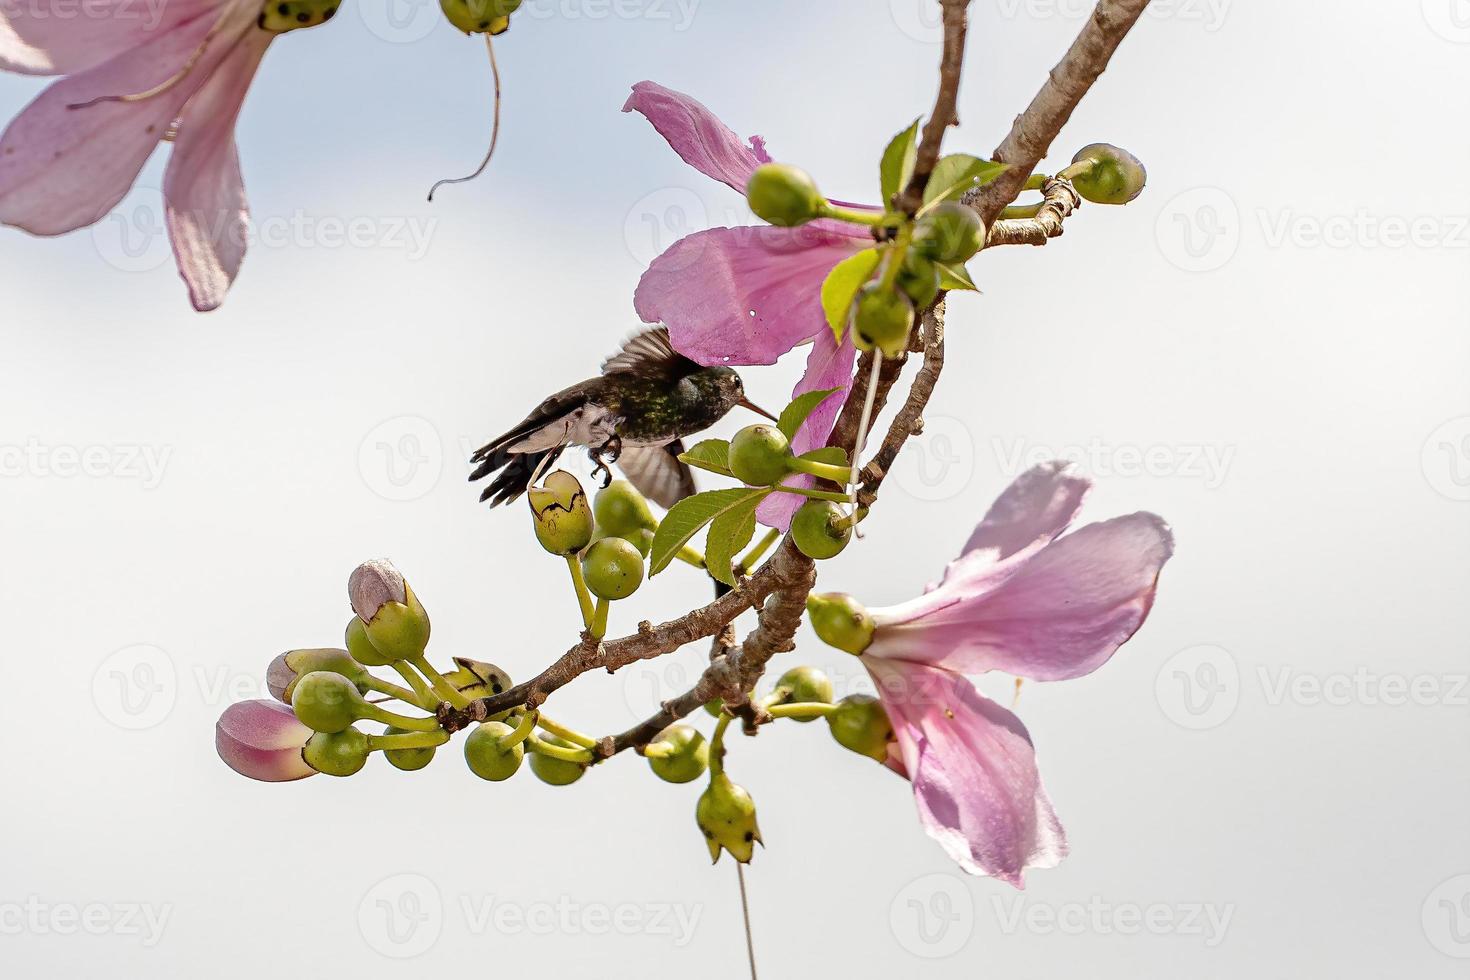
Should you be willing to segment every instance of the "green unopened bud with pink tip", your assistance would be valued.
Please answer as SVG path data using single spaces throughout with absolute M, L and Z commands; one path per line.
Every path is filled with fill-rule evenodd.
M 338 648 L 297 649 L 280 655 L 272 661 L 267 670 L 267 686 L 272 696 L 289 705 L 297 683 L 301 677 L 316 671 L 326 671 L 342 675 L 355 684 L 359 691 L 364 692 L 369 688 L 365 682 L 369 674 L 346 650 Z
M 825 643 L 838 649 L 860 656 L 872 642 L 875 628 L 874 620 L 868 610 L 850 594 L 834 593 L 809 594 L 807 601 L 808 616 L 814 630 Z
M 377 661 L 362 661 L 353 645 L 352 627 L 348 632 L 348 648 L 355 658 L 369 666 L 378 666 L 422 656 L 430 637 L 430 623 L 426 612 L 400 572 L 387 560 L 372 560 L 359 566 L 349 578 L 348 593 L 353 610 L 363 625 L 362 633 L 377 656 Z
M 755 842 L 761 841 L 754 801 L 745 789 L 733 783 L 722 771 L 713 776 L 709 786 L 700 797 L 696 809 L 696 820 L 705 838 L 713 863 L 718 861 L 722 851 L 728 851 L 734 859 L 743 864 L 749 863 L 753 856 Z
M 544 549 L 552 554 L 565 557 L 579 553 L 591 542 L 594 529 L 593 510 L 579 481 L 570 473 L 559 470 L 547 475 L 541 486 L 528 489 L 527 496 L 536 537 Z
M 1135 200 L 1144 190 L 1147 178 L 1146 168 L 1137 157 L 1122 148 L 1106 143 L 1096 143 L 1082 148 L 1075 156 L 1071 165 L 1062 171 L 1058 176 L 1070 179 L 1077 192 L 1086 200 L 1095 204 L 1123 205 Z

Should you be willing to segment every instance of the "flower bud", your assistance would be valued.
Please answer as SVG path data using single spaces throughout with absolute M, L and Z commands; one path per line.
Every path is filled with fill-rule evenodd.
M 1097 143 L 1085 147 L 1075 155 L 1072 166 L 1063 171 L 1062 176 L 1071 176 L 1073 186 L 1084 199 L 1096 204 L 1123 205 L 1135 200 L 1144 190 L 1147 178 L 1146 169 L 1139 159 L 1124 149 L 1105 143 Z
M 803 666 L 790 669 L 778 679 L 774 693 L 777 697 L 776 704 L 830 704 L 833 697 L 833 685 L 825 673 L 813 666 Z M 797 718 L 801 722 L 810 722 L 816 718 Z
M 852 536 L 852 528 L 841 508 L 835 502 L 811 500 L 801 506 L 793 517 L 790 527 L 791 536 L 798 549 L 809 558 L 820 560 L 829 559 L 841 553 L 847 546 Z
M 752 210 L 756 215 L 773 225 L 784 227 L 798 226 L 819 217 L 827 202 L 812 178 L 803 170 L 786 164 L 768 163 L 757 168 L 749 178 L 746 188 L 746 195 Z
M 591 545 L 582 561 L 583 574 L 589 590 L 600 599 L 619 600 L 632 595 L 642 584 L 645 570 L 644 557 L 637 547 L 622 538 L 604 538 Z
M 911 248 L 907 252 L 897 278 L 897 285 L 911 300 L 916 310 L 927 310 L 937 298 L 940 288 L 941 278 L 937 266 L 917 250 Z
M 360 618 L 353 616 L 345 629 L 344 642 L 349 654 L 354 661 L 365 666 L 386 666 L 394 662 L 393 658 L 386 657 L 378 651 L 368 638 L 366 626 Z
M 738 479 L 750 486 L 772 486 L 792 472 L 792 452 L 787 437 L 775 425 L 755 424 L 740 430 L 731 441 L 728 456 L 730 469 Z
M 437 749 L 434 745 L 416 748 L 384 749 L 384 755 L 388 762 L 396 768 L 403 771 L 417 771 L 426 767 L 434 759 Z M 390 726 L 385 730 L 384 735 L 410 734 L 407 730 Z
M 588 767 L 586 763 L 571 762 L 533 751 L 529 763 L 531 770 L 541 781 L 554 786 L 563 786 L 572 784 L 580 779 Z M 579 747 L 555 735 L 542 735 L 540 740 L 556 746 L 575 749 Z
M 895 738 L 891 723 L 880 701 L 870 695 L 856 694 L 845 697 L 827 717 L 830 730 L 835 740 L 850 750 L 883 763 L 888 759 L 888 746 Z
M 440 0 L 442 9 L 448 21 L 458 30 L 466 34 L 483 33 L 498 35 L 509 29 L 509 16 L 521 6 L 523 0 Z
M 547 475 L 540 488 L 529 488 L 527 495 L 537 539 L 545 550 L 554 555 L 569 556 L 581 552 L 591 541 L 594 528 L 592 509 L 578 480 L 570 473 L 560 470 Z
M 690 782 L 700 777 L 707 770 L 709 747 L 707 741 L 699 731 L 688 725 L 674 724 L 662 731 L 649 745 L 644 753 L 654 774 L 667 782 L 679 784 Z
M 364 701 L 356 685 L 342 675 L 326 671 L 314 671 L 299 679 L 294 688 L 292 698 L 292 709 L 299 720 L 314 731 L 332 734 L 345 730 L 361 717 Z
M 853 596 L 843 593 L 813 594 L 807 597 L 807 610 L 811 624 L 818 637 L 830 646 L 857 655 L 861 655 L 872 641 L 875 625 L 870 614 Z
M 986 228 L 978 213 L 972 208 L 955 201 L 948 201 L 938 205 L 917 222 L 913 243 L 924 256 L 941 263 L 965 263 L 985 245 Z
M 234 771 L 249 778 L 269 782 L 291 781 L 316 774 L 302 759 L 302 750 L 313 732 L 300 722 L 288 707 L 268 700 L 252 700 L 231 705 L 221 714 L 216 726 L 216 749 L 221 759 Z
M 916 317 L 914 303 L 903 291 L 885 286 L 882 282 L 873 282 L 862 286 L 857 295 L 853 322 L 855 347 L 864 351 L 878 348 L 887 358 L 901 357 L 908 345 L 908 339 Z
M 509 675 L 497 666 L 486 662 L 459 657 L 452 658 L 457 669 L 442 674 L 461 694 L 470 699 L 485 698 L 500 694 L 512 686 Z
M 360 565 L 350 576 L 348 590 L 353 610 L 365 625 L 366 637 L 374 649 L 389 663 L 421 655 L 426 647 L 430 633 L 430 623 L 426 612 L 401 574 L 391 563 L 384 560 L 373 560 Z
M 464 741 L 464 753 L 467 764 L 474 774 L 489 781 L 502 781 L 511 777 L 518 771 L 524 756 L 524 745 L 519 742 L 508 748 L 502 747 L 500 740 L 514 730 L 506 723 L 490 721 L 477 726 Z
M 296 683 L 302 676 L 317 671 L 328 671 L 343 675 L 353 682 L 361 692 L 365 690 L 363 679 L 367 673 L 361 665 L 351 657 L 347 651 L 339 648 L 316 648 L 290 651 L 275 658 L 267 669 L 267 686 L 271 694 L 283 703 L 290 704 Z
M 713 863 L 718 861 L 722 850 L 727 851 L 740 863 L 749 863 L 753 856 L 754 842 L 761 841 L 753 799 L 747 791 L 733 782 L 722 772 L 712 778 L 709 786 L 699 798 L 696 809 L 697 822 L 706 839 Z
M 305 763 L 318 772 L 329 775 L 343 777 L 354 775 L 363 768 L 371 751 L 367 736 L 356 729 L 350 727 L 335 733 L 318 732 L 310 737 L 301 753 Z
M 264 5 L 257 22 L 260 29 L 272 34 L 280 34 L 295 30 L 319 26 L 327 22 L 337 13 L 341 0 L 272 0 Z
M 628 480 L 614 480 L 596 494 L 593 506 L 598 530 L 606 536 L 620 537 L 632 540 L 639 531 L 653 531 L 659 525 L 647 501 L 639 491 Z

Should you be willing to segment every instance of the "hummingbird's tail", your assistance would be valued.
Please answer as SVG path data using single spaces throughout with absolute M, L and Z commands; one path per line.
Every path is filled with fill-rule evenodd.
M 503 449 L 491 450 L 488 446 L 475 454 L 471 461 L 479 465 L 471 474 L 470 481 L 478 481 L 499 470 L 498 476 L 481 492 L 480 501 L 489 501 L 491 508 L 514 501 L 529 488 L 535 475 L 556 461 L 566 446 L 557 446 L 550 449 L 527 453 L 513 453 Z

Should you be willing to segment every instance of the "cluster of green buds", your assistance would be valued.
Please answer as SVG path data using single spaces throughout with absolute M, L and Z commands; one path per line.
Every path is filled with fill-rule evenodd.
M 786 434 L 777 427 L 757 423 L 740 430 L 729 443 L 728 466 L 734 476 L 751 487 L 775 487 L 792 474 L 806 474 L 844 486 L 850 482 L 850 467 L 822 459 L 823 452 L 801 456 L 795 455 Z M 794 517 L 790 528 L 793 541 L 802 552 L 813 559 L 830 559 L 841 553 L 851 540 L 854 526 L 861 519 L 855 514 L 845 513 L 836 500 L 812 499 L 803 504 Z
M 494 36 L 504 33 L 510 27 L 510 16 L 521 7 L 523 0 L 439 0 L 446 18 L 455 29 L 467 34 L 486 34 Z
M 646 574 L 646 562 L 658 523 L 642 495 L 628 481 L 614 481 L 598 492 L 595 502 L 590 503 L 578 479 L 570 473 L 558 470 L 548 475 L 539 487 L 530 488 L 527 497 L 537 540 L 547 552 L 566 559 L 582 613 L 584 627 L 599 639 L 606 634 L 609 603 L 630 597 L 641 587 Z

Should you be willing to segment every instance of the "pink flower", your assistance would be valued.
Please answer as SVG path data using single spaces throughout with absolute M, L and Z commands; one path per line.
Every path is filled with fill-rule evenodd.
M 160 141 L 174 142 L 165 180 L 166 223 L 177 263 L 196 310 L 217 309 L 237 275 L 245 253 L 249 216 L 233 133 L 246 92 L 269 45 L 283 31 L 321 24 L 335 13 L 337 0 L 299 0 L 263 6 L 262 0 L 172 0 L 157 10 L 121 0 L 99 0 L 91 17 L 63 17 L 41 1 L 0 7 L 0 68 L 31 74 L 64 74 L 17 117 L 0 138 L 0 221 L 37 235 L 55 236 L 98 222 L 123 199 Z
M 216 748 L 222 760 L 239 774 L 261 781 L 280 782 L 300 779 L 316 773 L 303 761 L 302 751 L 313 731 L 298 721 L 289 707 L 270 700 L 251 700 L 230 705 L 223 713 L 216 725 Z
M 895 732 L 887 765 L 911 779 L 924 829 L 968 872 L 995 876 L 1021 888 L 1025 869 L 1054 867 L 1067 852 L 1065 836 L 1042 786 L 1029 733 L 1014 714 L 985 697 L 967 676 L 997 670 L 1034 680 L 1055 681 L 1087 675 L 1105 663 L 1142 625 L 1152 605 L 1160 571 L 1173 552 L 1172 532 L 1159 517 L 1144 512 L 1089 525 L 1064 536 L 1091 485 L 1059 462 L 1036 467 L 1016 480 L 994 504 L 940 582 L 922 596 L 902 605 L 869 611 L 872 634 L 860 657 L 874 680 Z
M 819 300 L 822 283 L 834 265 L 874 244 L 868 229 L 842 222 L 821 220 L 796 228 L 758 227 L 716 228 L 686 236 L 656 259 L 642 278 L 635 294 L 635 306 L 641 320 L 667 324 L 675 348 L 703 365 L 768 365 L 801 344 L 812 343 L 805 374 L 793 390 L 793 397 L 809 391 L 839 389 L 811 414 L 792 442 L 797 454 L 824 446 L 852 382 L 855 351 L 850 340 L 835 342 Z M 752 137 L 748 145 L 698 101 L 646 80 L 637 84 L 623 110 L 641 112 L 687 164 L 742 193 L 752 171 L 770 159 L 761 137 Z M 774 494 L 761 506 L 760 517 L 764 524 L 784 528 L 803 499 L 793 494 Z

